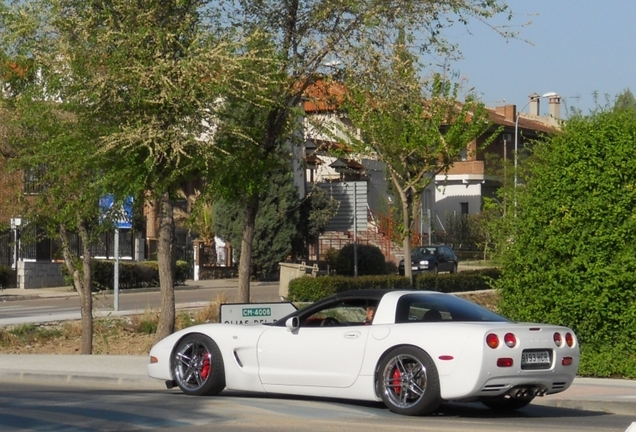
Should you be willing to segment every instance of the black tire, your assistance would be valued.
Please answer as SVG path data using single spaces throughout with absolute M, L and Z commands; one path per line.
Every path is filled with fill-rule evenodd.
M 224 363 L 218 345 L 210 338 L 202 334 L 194 333 L 186 336 L 177 344 L 172 354 L 171 369 L 173 378 L 183 393 L 190 395 L 218 395 L 225 387 Z
M 491 409 L 499 411 L 513 411 L 524 407 L 531 403 L 534 397 L 520 398 L 512 398 L 509 396 L 500 396 L 502 397 L 491 398 L 481 401 L 485 406 Z
M 380 364 L 376 382 L 381 398 L 388 409 L 397 414 L 414 416 L 430 414 L 438 408 L 441 403 L 439 376 L 434 362 L 427 353 L 418 348 L 410 346 L 397 347 L 389 353 Z
M 458 271 L 458 265 L 457 263 L 453 263 L 452 267 L 450 271 L 450 273 L 457 273 Z
M 432 273 L 436 275 L 439 273 L 439 268 L 438 264 L 435 264 L 433 268 Z

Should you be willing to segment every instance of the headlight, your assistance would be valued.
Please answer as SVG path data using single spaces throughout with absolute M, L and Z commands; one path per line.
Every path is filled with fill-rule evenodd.
M 421 265 L 428 265 L 429 263 L 429 261 L 427 260 L 423 260 L 418 263 Z

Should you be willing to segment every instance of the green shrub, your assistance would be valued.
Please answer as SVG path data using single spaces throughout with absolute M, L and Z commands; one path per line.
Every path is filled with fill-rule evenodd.
M 120 261 L 119 266 L 119 288 L 126 289 L 159 286 L 158 262 L 154 261 L 134 262 L 126 261 Z M 106 260 L 91 260 L 93 291 L 110 290 L 114 290 L 114 261 Z M 177 261 L 175 277 L 175 284 L 179 285 L 184 283 L 189 273 L 189 264 L 184 261 Z M 69 275 L 66 266 L 62 266 L 62 271 L 65 278 L 72 286 L 72 280 Z
M 636 353 L 630 352 L 628 348 L 621 346 L 615 346 L 607 345 L 603 347 L 596 347 L 592 348 L 585 344 L 581 346 L 581 359 L 577 375 L 601 378 L 621 378 L 636 379 Z
M 483 269 L 464 271 L 457 273 L 434 274 L 430 273 L 426 273 L 418 274 L 415 278 L 415 289 L 422 290 L 438 291 L 449 293 L 475 291 L 491 289 L 493 282 L 501 277 L 500 269 L 494 268 Z
M 13 272 L 10 267 L 2 265 L 0 265 L 0 287 L 7 287 L 12 273 Z
M 358 276 L 369 275 L 376 275 L 387 274 L 386 260 L 382 252 L 378 247 L 371 245 L 362 245 L 358 244 L 357 247 Z M 354 276 L 354 244 L 348 244 L 339 251 L 335 267 L 336 273 L 343 276 Z
M 361 276 L 357 278 L 341 276 L 328 276 L 316 278 L 309 276 L 293 279 L 289 282 L 288 291 L 288 300 L 295 302 L 313 302 L 333 294 L 344 291 L 364 289 L 412 289 L 411 280 L 405 276 L 391 275 L 377 275 Z M 475 291 L 489 289 L 492 281 L 500 277 L 499 269 L 483 269 L 462 272 L 453 274 L 441 274 L 437 275 L 429 274 L 417 275 L 415 289 L 436 291 L 452 293 L 457 292 Z
M 307 276 L 291 280 L 289 284 L 288 300 L 298 302 L 313 302 L 333 294 L 344 291 L 364 289 L 411 289 L 411 283 L 408 277 L 394 275 L 381 275 L 379 276 L 362 276 L 357 278 L 341 276 L 333 276 L 315 277 Z

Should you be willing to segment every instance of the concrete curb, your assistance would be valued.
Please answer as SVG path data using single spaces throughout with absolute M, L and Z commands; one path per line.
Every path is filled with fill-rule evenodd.
M 635 413 L 636 404 L 631 402 L 598 400 L 557 399 L 543 400 L 536 398 L 531 404 L 559 408 L 573 409 L 587 411 L 601 412 L 619 415 L 634 415 Z

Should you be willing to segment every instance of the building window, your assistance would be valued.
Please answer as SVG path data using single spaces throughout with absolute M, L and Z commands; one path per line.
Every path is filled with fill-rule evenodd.
M 460 203 L 461 209 L 461 214 L 463 215 L 467 215 L 469 212 L 469 203 L 467 202 L 462 202 Z
M 464 147 L 460 152 L 460 161 L 467 161 L 468 157 L 468 147 Z
M 23 184 L 23 190 L 25 194 L 38 194 L 43 192 L 46 188 L 44 180 L 45 168 L 44 164 L 37 167 L 28 168 L 24 171 Z

